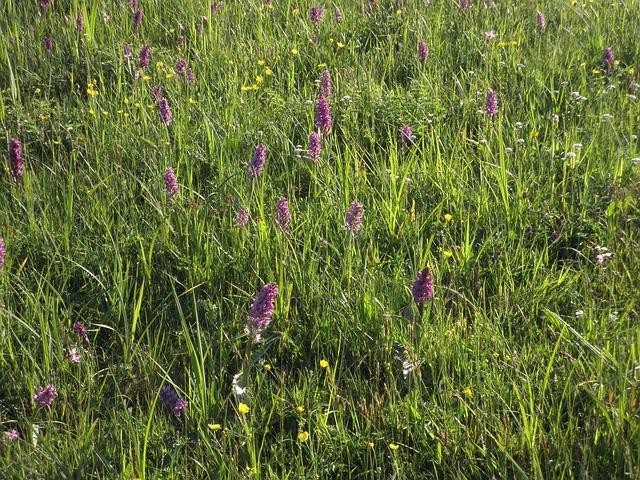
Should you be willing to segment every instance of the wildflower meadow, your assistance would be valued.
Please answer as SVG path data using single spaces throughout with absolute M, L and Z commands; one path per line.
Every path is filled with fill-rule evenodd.
M 323 0 L 294 3 L 288 0 L 3 0 L 0 7 L 0 361 L 0 479 L 640 479 L 640 3 L 629 0 Z

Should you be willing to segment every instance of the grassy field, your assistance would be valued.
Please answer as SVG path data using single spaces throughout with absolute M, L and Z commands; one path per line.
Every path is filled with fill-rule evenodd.
M 0 473 L 5 479 L 167 479 L 171 478 L 360 479 L 581 479 L 640 478 L 640 43 L 640 5 L 634 1 L 372 0 L 293 4 L 286 0 L 210 1 L 0 0 L 0 150 L 4 151 L 0 187 Z

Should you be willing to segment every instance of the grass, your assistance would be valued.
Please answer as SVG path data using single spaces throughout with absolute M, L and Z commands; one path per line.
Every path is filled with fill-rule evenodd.
M 467 10 L 450 1 L 324 4 L 326 16 L 316 25 L 309 18 L 310 3 L 227 2 L 223 3 L 142 1 L 143 23 L 136 28 L 128 2 L 54 1 L 44 11 L 38 2 L 4 1 L 0 6 L 0 123 L 6 152 L 13 137 L 23 144 L 24 176 L 13 178 L 7 157 L 0 182 L 0 235 L 7 247 L 0 281 L 0 424 L 19 439 L 0 438 L 0 464 L 6 478 L 622 478 L 640 478 L 640 347 L 638 278 L 640 270 L 640 134 L 638 8 L 633 2 L 472 2 Z M 332 126 L 324 138 L 318 164 L 306 156 L 322 71 L 330 72 Z M 246 330 L 250 306 L 266 283 L 278 284 L 274 317 L 259 342 Z M 434 297 L 421 309 L 412 301 L 411 284 L 426 265 L 434 281 Z M 163 403 L 159 391 L 168 384 L 189 404 L 178 418 Z M 352 201 L 364 204 L 363 228 L 355 235 L 344 225 Z M 247 166 L 260 142 L 268 148 L 263 174 L 248 179 Z M 162 86 L 173 116 L 165 126 L 151 95 L 154 86 Z M 37 388 L 53 383 L 59 396 L 42 408 L 32 400 Z M 285 230 L 276 221 L 276 201 L 287 197 L 292 221 Z M 173 167 L 181 191 L 167 199 L 162 174 Z M 173 71 L 182 57 L 193 71 L 193 84 Z M 485 114 L 486 92 L 497 93 L 498 114 Z M 140 69 L 137 58 L 143 45 L 151 45 L 150 66 Z M 241 206 L 249 208 L 249 224 L 239 228 L 235 218 Z M 422 39 L 430 49 L 427 62 L 420 62 L 416 49 Z M 401 126 L 412 127 L 413 141 L 402 144 Z M 611 47 L 615 62 L 603 65 L 603 48 Z M 82 357 L 77 365 L 65 358 L 73 347 Z M 72 330 L 77 321 L 87 327 L 87 339 Z M 535 27 L 538 10 L 546 16 L 546 29 Z M 76 31 L 77 11 L 83 13 L 84 29 Z

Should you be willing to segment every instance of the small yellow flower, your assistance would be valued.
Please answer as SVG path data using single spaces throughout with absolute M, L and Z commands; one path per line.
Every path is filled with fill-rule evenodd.
M 593 69 L 592 72 L 592 74 L 599 74 L 602 72 L 598 69 Z
M 269 67 L 265 68 L 264 74 L 268 76 L 272 75 L 272 71 Z
M 137 101 L 134 105 L 135 108 L 140 108 L 141 106 L 142 105 L 138 102 Z
M 123 118 L 128 118 L 129 117 L 129 113 L 125 112 L 123 116 L 125 117 Z
M 633 67 L 631 67 L 630 69 L 629 67 L 628 74 L 630 75 L 634 75 L 635 71 Z
M 251 90 L 251 87 L 246 86 L 242 86 L 241 89 L 241 91 L 247 91 Z
M 294 15 L 298 15 L 299 14 L 299 10 L 297 7 L 293 9 L 292 12 Z
M 298 406 L 296 409 L 297 413 L 303 413 L 305 410 L 303 406 Z
M 151 78 L 150 76 L 146 75 L 145 75 L 141 78 L 145 81 L 149 81 Z
M 511 41 L 510 44 L 510 46 L 516 46 L 518 45 L 518 41 Z
M 108 111 L 104 111 L 101 113 L 105 116 L 108 116 L 109 114 L 109 112 Z
M 374 448 L 374 444 L 373 442 L 369 442 L 368 441 L 367 446 L 369 449 L 373 449 Z
M 586 62 L 582 62 L 580 65 L 581 68 L 585 68 L 586 64 Z
M 271 4 L 270 3 L 267 7 L 269 8 L 267 9 L 273 10 L 274 8 L 275 7 Z
M 76 140 L 79 142 L 83 142 L 85 140 L 85 136 L 83 135 L 79 135 Z
M 125 105 L 128 105 L 129 103 L 129 101 L 126 97 L 123 101 Z
M 454 217 L 450 214 L 448 213 L 444 215 L 444 218 L 446 222 L 450 222 L 453 218 Z
M 259 90 L 259 88 L 257 84 L 253 84 L 251 87 L 251 89 L 255 91 Z
M 334 39 L 333 38 L 329 38 L 329 40 L 328 40 L 330 44 L 334 42 Z
M 87 85 L 88 89 L 92 89 L 94 84 L 92 83 L 87 83 Z
M 168 31 L 171 33 L 175 33 L 173 32 L 175 31 L 174 28 L 172 28 Z
M 157 62 L 156 64 L 156 68 L 160 68 L 163 67 L 163 63 L 161 62 Z
M 323 360 L 320 361 L 320 367 L 324 369 L 326 369 L 330 366 L 329 365 L 328 361 L 327 361 L 323 359 Z
M 327 66 L 327 64 L 325 63 L 321 63 L 317 65 L 317 67 L 322 68 L 326 68 Z
M 261 75 L 256 76 L 256 80 L 255 78 L 256 83 L 262 83 L 264 79 L 263 78 Z
M 306 442 L 309 438 L 309 433 L 305 431 L 304 432 L 300 432 L 298 435 L 298 440 L 301 442 Z
M 209 429 L 213 431 L 216 431 L 221 429 L 221 425 L 217 423 L 210 423 L 212 424 L 208 424 Z
M 96 112 L 92 109 L 90 109 L 89 112 L 90 115 L 95 115 Z
M 124 110 L 123 110 L 119 109 L 121 110 L 117 110 L 118 115 L 119 114 L 123 114 L 124 112 Z
M 494 353 L 492 354 L 494 358 L 498 359 L 500 356 L 500 354 L 496 352 L 492 352 Z
M 165 145 L 166 146 L 170 145 L 170 142 L 166 140 L 162 139 L 164 140 L 161 140 L 161 144 Z
M 35 93 L 36 95 L 40 93 L 41 92 L 40 88 L 36 88 L 34 91 L 34 95 Z
M 444 335 L 447 337 L 449 337 L 453 335 L 453 331 L 452 330 L 448 330 L 444 332 Z
M 620 61 L 618 60 L 614 60 L 613 64 L 616 66 L 618 66 L 620 63 Z
M 264 368 L 265 371 L 270 371 L 271 369 L 271 368 L 270 364 L 265 364 L 263 368 Z
M 173 73 L 167 73 L 166 75 L 166 79 L 170 79 L 173 78 Z
M 265 61 L 263 60 L 258 60 L 258 62 L 257 62 L 259 66 L 263 66 L 265 65 Z
M 530 137 L 534 138 L 539 136 L 539 132 L 537 131 L 531 131 L 530 133 Z
M 336 44 L 338 48 L 343 48 L 344 46 L 345 45 L 341 42 L 337 42 Z
M 291 54 L 296 55 L 299 53 L 297 49 L 296 48 L 292 48 L 291 50 Z
M 196 103 L 198 102 L 191 97 L 189 99 L 189 103 L 192 105 L 198 104 Z
M 402 10 L 400 9 L 399 8 L 396 12 L 396 15 L 399 16 L 402 14 Z
M 391 444 L 390 442 L 389 447 L 392 451 L 396 451 L 400 448 L 398 444 L 392 443 Z
M 250 411 L 250 407 L 244 403 L 240 403 L 238 406 L 238 409 L 239 413 L 244 414 L 242 415 L 249 413 Z
M 471 397 L 472 395 L 472 391 L 469 386 L 464 389 L 464 393 L 467 397 Z
M 446 258 L 450 258 L 454 255 L 453 254 L 451 251 L 447 250 L 443 252 L 443 254 L 445 257 Z
M 234 65 L 234 61 L 232 60 L 230 60 L 228 61 L 229 65 Z

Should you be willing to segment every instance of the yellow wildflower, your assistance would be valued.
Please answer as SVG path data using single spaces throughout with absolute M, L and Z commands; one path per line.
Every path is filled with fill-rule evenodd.
M 344 44 L 340 42 L 337 42 L 336 44 L 338 48 L 343 48 L 344 46 Z
M 374 448 L 374 444 L 373 442 L 369 442 L 368 441 L 367 446 L 369 449 L 373 449 Z
M 104 111 L 101 113 L 105 116 L 108 116 L 109 114 L 109 112 L 108 111 Z
M 292 48 L 291 50 L 291 54 L 296 55 L 299 53 L 297 49 L 296 48 Z
M 212 424 L 208 424 L 209 429 L 213 431 L 219 430 L 221 429 L 221 425 L 217 423 L 210 423 Z
M 249 413 L 250 411 L 250 407 L 244 403 L 240 403 L 238 406 L 238 409 L 239 413 L 244 414 L 242 415 Z
M 253 84 L 251 87 L 252 90 L 257 91 L 259 88 L 257 84 Z
M 305 431 L 304 432 L 300 432 L 298 435 L 298 440 L 301 442 L 306 442 L 309 438 L 309 433 Z
M 500 355 L 500 354 L 496 352 L 492 352 L 494 353 L 492 354 L 494 358 L 498 359 Z
M 265 369 L 263 370 L 270 371 L 271 369 L 271 368 L 270 364 L 265 364 L 263 368 Z
M 299 406 L 296 408 L 296 412 L 299 413 L 303 413 L 305 410 L 303 406 Z
M 320 367 L 324 369 L 327 369 L 329 365 L 328 361 L 327 361 L 323 359 L 323 360 L 320 361 Z
M 265 65 L 265 61 L 263 60 L 258 60 L 258 62 L 257 62 L 259 66 L 263 66 Z
M 446 258 L 450 258 L 454 255 L 453 254 L 451 251 L 447 250 L 443 252 L 443 254 L 445 257 Z
M 189 103 L 192 105 L 198 104 L 196 103 L 198 102 L 191 97 L 189 99 Z
M 598 69 L 594 68 L 592 71 L 592 74 L 599 74 L 602 72 Z
M 41 92 L 40 88 L 36 88 L 34 91 L 34 95 L 35 93 L 36 95 L 40 93 Z
M 265 68 L 264 74 L 268 76 L 272 75 L 272 71 L 269 67 Z
M 538 131 L 531 131 L 529 136 L 533 138 L 538 137 L 539 133 Z
M 256 83 L 262 83 L 263 81 L 263 77 L 260 75 L 256 76 L 256 80 L 255 78 Z
M 123 101 L 125 105 L 128 105 L 129 103 L 129 101 L 126 97 Z
M 453 218 L 454 217 L 450 214 L 448 213 L 444 215 L 444 218 L 446 222 L 450 222 Z
M 150 76 L 146 75 L 145 75 L 141 78 L 145 81 L 149 81 L 151 78 Z
M 90 115 L 95 115 L 96 112 L 92 109 L 90 109 L 89 112 Z
M 389 446 L 389 448 L 393 451 L 395 451 L 399 449 L 399 445 L 394 443 L 390 443 Z
M 467 397 L 471 397 L 472 395 L 472 391 L 469 386 L 464 389 L 464 393 Z

